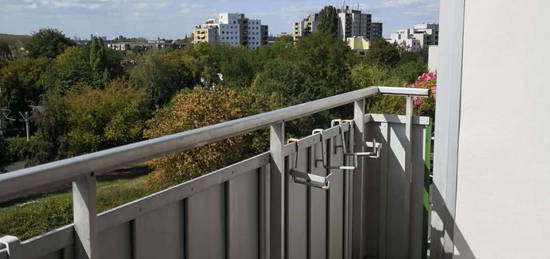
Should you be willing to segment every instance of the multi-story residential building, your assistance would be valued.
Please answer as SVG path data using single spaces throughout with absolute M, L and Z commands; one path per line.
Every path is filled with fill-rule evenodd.
M 371 26 L 372 14 L 364 13 L 362 11 L 353 9 L 348 6 L 344 6 L 337 10 L 338 16 L 338 37 L 345 41 L 351 37 L 363 37 L 370 40 L 376 39 L 377 38 L 370 35 L 373 30 Z M 317 31 L 318 13 L 314 13 L 299 21 L 294 23 L 294 31 L 293 36 L 295 40 L 298 38 L 313 32 Z M 377 26 L 376 31 L 381 37 L 382 25 L 380 22 Z
M 268 25 L 261 25 L 260 30 L 261 45 L 267 45 L 268 43 L 269 33 L 268 29 Z
M 194 43 L 205 42 L 217 42 L 218 40 L 219 31 L 219 27 L 214 19 L 209 19 L 203 24 L 196 27 L 193 33 L 194 39 Z
M 418 24 L 412 28 L 404 29 L 400 29 L 395 32 L 391 34 L 389 42 L 398 44 L 402 48 L 409 51 L 416 51 L 421 49 L 427 46 L 434 45 L 438 45 L 439 39 L 439 24 Z
M 424 35 L 423 39 L 425 44 L 428 45 L 438 45 L 439 41 L 439 24 L 418 24 L 414 26 L 414 33 L 417 34 L 422 34 Z
M 309 15 L 305 18 L 298 22 L 294 22 L 294 31 L 293 36 L 294 40 L 297 40 L 297 38 L 304 36 L 313 32 L 317 30 L 317 25 L 318 13 L 314 13 Z
M 159 49 L 171 48 L 174 49 L 180 49 L 186 45 L 183 43 L 179 43 L 173 40 L 159 39 L 154 40 L 142 41 L 115 41 L 107 42 L 106 44 L 108 48 L 119 51 L 136 50 Z
M 380 22 L 371 22 L 370 33 L 370 38 L 368 38 L 372 41 L 376 40 L 384 38 L 383 37 L 383 24 Z
M 371 20 L 371 14 L 362 13 L 360 10 L 354 10 L 349 8 L 349 6 L 345 6 L 337 10 L 338 14 L 338 36 L 342 38 L 343 41 L 350 37 L 364 37 L 370 40 Z
M 248 19 L 244 14 L 238 13 L 220 13 L 218 19 L 209 19 L 204 24 L 197 26 L 194 30 L 194 43 L 204 42 L 211 43 L 222 43 L 234 46 L 242 45 L 252 49 L 256 49 L 263 45 L 267 45 L 268 35 L 268 25 L 261 25 L 261 20 L 257 19 Z
M 361 55 L 365 55 L 370 47 L 370 43 L 366 38 L 362 37 L 350 37 L 346 39 L 347 46 L 348 45 L 349 46 L 351 50 L 355 51 L 357 54 Z

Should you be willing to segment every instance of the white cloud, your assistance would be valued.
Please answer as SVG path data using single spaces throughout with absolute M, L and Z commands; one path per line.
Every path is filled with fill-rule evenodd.
M 25 0 L 23 1 L 6 1 L 4 2 L 0 1 L 0 6 L 1 4 L 2 8 L 0 8 L 0 12 L 7 12 L 5 13 L 12 12 L 19 12 L 36 9 L 37 8 L 37 4 L 31 0 Z
M 91 10 L 99 9 L 103 5 L 99 3 L 84 2 L 70 1 L 51 1 L 51 5 L 55 8 L 79 8 Z
M 304 17 L 309 14 L 313 13 L 318 12 L 326 5 L 323 4 L 305 4 L 307 5 L 293 6 L 285 7 L 281 9 L 281 15 L 285 17 L 288 17 L 296 19 L 296 18 L 300 18 Z
M 183 3 L 181 4 L 180 5 L 180 9 L 179 13 L 184 14 L 192 13 L 190 12 L 194 9 L 201 9 L 206 7 L 205 5 L 196 3 Z
M 383 6 L 386 7 L 403 7 L 412 5 L 416 4 L 420 4 L 425 3 L 425 0 L 391 0 L 384 2 Z
M 254 18 L 259 18 L 271 16 L 275 15 L 275 13 L 271 12 L 252 12 L 246 15 L 249 17 Z
M 420 17 L 425 16 L 429 16 L 430 14 L 429 12 L 423 11 L 405 11 L 404 14 L 412 16 Z

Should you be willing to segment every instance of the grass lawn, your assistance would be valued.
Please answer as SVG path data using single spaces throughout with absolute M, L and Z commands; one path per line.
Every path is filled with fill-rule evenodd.
M 59 227 L 72 223 L 72 198 L 70 190 L 66 191 L 26 200 L 0 208 L 0 235 L 4 234 L 17 236 L 21 240 L 25 240 L 37 235 L 47 232 Z M 109 176 L 98 179 L 97 188 L 97 201 L 98 213 L 123 204 L 152 193 L 153 192 L 145 187 L 146 175 L 133 176 L 126 176 L 122 179 L 118 176 Z

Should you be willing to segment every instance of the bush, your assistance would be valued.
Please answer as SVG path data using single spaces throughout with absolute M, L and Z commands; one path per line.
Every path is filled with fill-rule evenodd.
M 127 87 L 123 81 L 116 80 L 110 83 L 104 90 L 100 89 L 95 89 L 88 86 L 82 86 L 72 91 L 65 97 L 67 106 L 69 130 L 67 134 L 69 139 L 69 155 L 76 155 L 89 152 L 93 152 L 108 148 L 130 143 L 136 141 L 141 140 L 143 127 L 143 123 L 147 116 L 147 106 L 145 95 L 143 91 L 134 89 Z
M 13 137 L 7 139 L 8 155 L 9 153 L 11 162 L 14 162 L 26 159 L 28 156 L 29 146 L 29 142 L 23 137 Z
M 159 110 L 152 119 L 147 122 L 147 128 L 144 133 L 145 138 L 154 138 L 210 125 L 243 117 L 263 111 L 262 104 L 256 102 L 262 98 L 256 98 L 255 94 L 249 91 L 240 91 L 223 87 L 216 87 L 213 91 L 200 87 L 190 90 L 185 90 L 174 97 L 166 107 Z M 152 160 L 149 164 L 153 170 L 148 181 L 150 186 L 161 188 L 180 183 L 251 156 L 260 151 L 265 150 L 268 142 L 262 137 L 261 133 L 252 133 L 234 137 L 214 143 L 188 151 L 168 155 L 164 157 Z

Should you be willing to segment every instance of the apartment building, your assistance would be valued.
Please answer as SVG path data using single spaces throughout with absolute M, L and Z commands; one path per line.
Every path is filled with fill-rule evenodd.
M 400 29 L 395 32 L 391 34 L 389 42 L 392 43 L 396 43 L 402 48 L 409 51 L 417 51 L 427 46 L 434 45 L 438 45 L 439 41 L 439 24 L 417 24 L 412 27 L 414 28 Z
M 205 42 L 218 42 L 219 27 L 215 20 L 216 19 L 209 19 L 203 24 L 196 27 L 193 33 L 194 39 L 194 43 Z
M 197 26 L 194 30 L 194 43 L 204 42 L 211 43 L 221 43 L 233 46 L 245 46 L 251 49 L 257 49 L 261 46 L 267 44 L 268 36 L 268 25 L 262 25 L 260 19 L 250 19 L 241 13 L 220 13 L 217 20 L 215 19 L 209 19 L 204 24 Z
M 370 40 L 371 22 L 371 14 L 362 13 L 360 10 L 354 10 L 349 8 L 349 6 L 345 6 L 338 10 L 338 18 L 339 22 L 338 27 L 338 36 L 342 38 L 343 41 L 350 37 L 364 37 Z
M 313 32 L 317 30 L 317 25 L 318 13 L 314 13 L 309 15 L 305 18 L 300 21 L 294 23 L 294 31 L 293 36 L 294 40 L 296 40 L 300 37 L 304 36 Z
M 363 37 L 369 40 L 373 40 L 382 37 L 382 23 L 377 23 L 375 28 L 372 27 L 372 15 L 361 11 L 350 8 L 350 6 L 344 6 L 341 8 L 337 9 L 338 17 L 338 37 L 342 39 L 344 42 L 351 37 Z M 294 23 L 294 31 L 293 36 L 295 40 L 298 38 L 313 32 L 317 31 L 318 13 L 314 13 L 309 15 L 300 21 Z M 375 33 L 373 36 L 370 34 Z
M 370 31 L 370 39 L 371 41 L 381 39 L 383 38 L 383 24 L 380 22 L 371 22 Z

